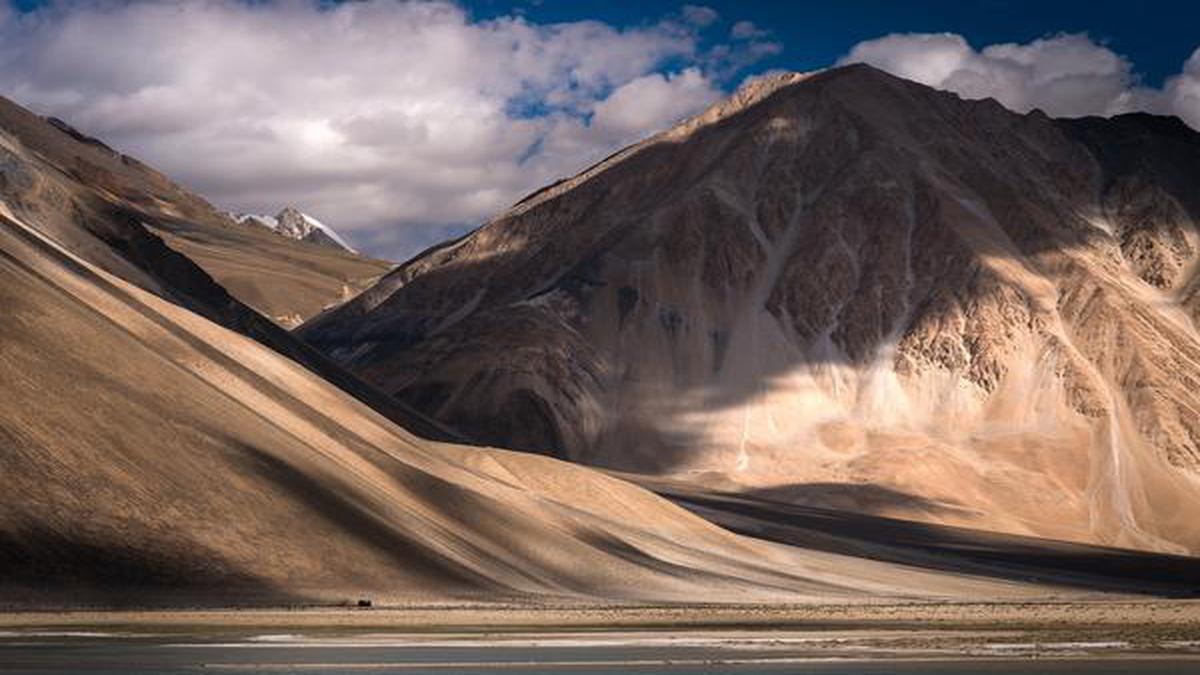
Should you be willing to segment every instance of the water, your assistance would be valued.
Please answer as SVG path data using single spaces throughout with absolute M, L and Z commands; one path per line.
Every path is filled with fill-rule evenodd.
M 822 675 L 1055 675 L 1059 674 L 1136 675 L 1183 675 L 1200 672 L 1200 659 L 1183 655 L 1156 658 L 1132 655 L 1104 658 L 1077 655 L 1069 659 L 1031 658 L 1027 655 L 1000 661 L 994 657 L 969 659 L 949 653 L 938 656 L 927 654 L 915 660 L 896 660 L 888 651 L 865 652 L 850 646 L 842 655 L 780 641 L 709 643 L 622 644 L 620 640 L 591 640 L 550 642 L 524 641 L 508 645 L 459 643 L 447 645 L 411 637 L 400 640 L 371 636 L 326 638 L 251 636 L 230 640 L 157 636 L 120 636 L 108 634 L 9 634 L 0 635 L 0 672 L 6 675 L 75 673 L 104 674 L 152 673 L 159 675 L 226 672 L 347 674 L 374 673 L 436 673 L 442 675 L 478 675 L 489 673 L 595 674 L 710 673 L 740 674 L 787 673 Z

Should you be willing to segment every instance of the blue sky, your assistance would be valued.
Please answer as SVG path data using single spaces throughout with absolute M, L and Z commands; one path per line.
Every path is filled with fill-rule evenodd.
M 783 54 L 763 62 L 763 66 L 797 70 L 819 69 L 835 61 L 859 41 L 899 32 L 949 32 L 961 34 L 975 46 L 1009 42 L 1025 43 L 1046 35 L 1083 32 L 1133 61 L 1148 85 L 1158 86 L 1179 67 L 1200 44 L 1200 2 L 1104 0 L 892 0 L 793 1 L 713 0 L 694 3 L 716 9 L 726 27 L 739 20 L 748 20 L 771 31 L 784 46 Z M 472 0 L 466 3 L 477 16 L 486 17 L 519 12 L 539 23 L 593 19 L 624 26 L 648 22 L 678 9 L 683 3 L 666 0 L 547 0 L 543 2 L 488 0 Z
M 358 248 L 395 261 L 480 223 L 540 186 L 573 173 L 620 147 L 670 126 L 727 95 L 747 78 L 775 69 L 807 71 L 856 60 L 967 98 L 992 97 L 1019 113 L 1038 108 L 1054 116 L 1109 115 L 1138 110 L 1178 116 L 1200 129 L 1200 2 L 1027 1 L 823 2 L 548 0 L 369 0 L 351 3 L 319 0 L 65 0 L 49 3 L 0 1 L 0 93 L 43 114 L 53 114 L 160 169 L 225 209 L 267 214 L 293 204 L 334 227 Z

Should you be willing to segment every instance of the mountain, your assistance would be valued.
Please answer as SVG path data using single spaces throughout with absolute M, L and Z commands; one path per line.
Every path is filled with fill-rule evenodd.
M 141 162 L 79 132 L 61 120 L 40 118 L 10 101 L 0 98 L 0 127 L 38 161 L 58 191 L 78 191 L 82 185 L 92 193 L 85 210 L 89 226 L 99 230 L 112 229 L 102 223 L 112 218 L 135 222 L 176 251 L 185 254 L 233 296 L 284 326 L 293 326 L 365 288 L 391 268 L 391 264 L 328 247 L 303 244 L 268 231 L 237 224 L 202 199 Z M 63 222 L 72 218 L 73 202 L 57 192 L 23 197 L 12 192 L 21 185 L 0 185 L 0 192 L 12 203 L 28 202 L 47 226 L 63 231 Z
M 1059 591 L 1059 586 L 946 574 L 839 553 L 776 545 L 731 534 L 630 483 L 554 459 L 420 439 L 358 399 L 389 409 L 372 391 L 226 292 L 202 267 L 164 243 L 159 233 L 210 217 L 209 206 L 145 167 L 93 141 L 6 104 L 0 126 L 0 469 L 0 602 L 5 606 L 211 606 L 334 603 L 365 597 L 384 602 L 740 601 L 771 602 L 892 596 L 1029 598 Z M 440 430 L 418 418 L 406 423 L 427 436 Z
M 100 269 L 251 338 L 293 360 L 407 428 L 430 438 L 453 439 L 459 435 L 369 386 L 259 312 L 233 295 L 223 284 L 259 300 L 277 299 L 281 307 L 315 312 L 332 295 L 325 281 L 338 278 L 347 270 L 384 269 L 388 266 L 299 243 L 232 223 L 203 200 L 132 157 L 117 153 L 104 143 L 81 133 L 60 120 L 41 118 L 0 97 L 0 204 L 21 220 Z M 222 270 L 219 284 L 209 271 Z
M 238 223 L 259 225 L 289 238 L 355 253 L 356 251 L 337 234 L 334 230 L 318 220 L 292 206 L 287 206 L 274 216 L 267 216 L 255 214 L 228 213 Z
M 1141 115 L 1065 120 L 1008 111 L 991 99 L 972 102 L 859 65 L 760 79 L 699 116 L 533 194 L 472 233 L 404 263 L 360 296 L 297 329 L 301 336 L 385 392 L 487 444 L 538 452 L 619 471 L 648 482 L 754 500 L 1161 551 L 1200 554 L 1200 254 L 1200 136 L 1175 119 Z
M 706 596 L 758 601 L 819 595 L 854 596 L 863 583 L 891 593 L 930 577 L 868 564 L 862 579 L 836 571 L 837 556 L 806 555 L 733 536 L 629 484 L 560 462 L 420 441 L 299 366 L 258 344 L 98 269 L 0 208 L 0 302 L 5 309 L 0 364 L 0 465 L 5 489 L 0 508 L 0 601 L 12 603 L 195 604 L 333 602 L 365 596 L 379 600 L 518 597 L 536 595 L 684 600 L 704 589 Z

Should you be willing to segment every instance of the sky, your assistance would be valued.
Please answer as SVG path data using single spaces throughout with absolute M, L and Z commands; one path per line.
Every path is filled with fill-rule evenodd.
M 1057 116 L 1108 115 L 1137 110 L 1177 115 L 1200 130 L 1200 3 L 958 0 L 803 2 L 619 0 L 371 0 L 349 3 L 316 0 L 0 1 L 0 93 L 43 114 L 53 114 L 158 168 L 223 208 L 268 214 L 293 204 L 331 225 L 366 253 L 397 261 L 476 226 L 536 188 L 581 169 L 616 149 L 698 112 L 752 77 L 774 70 L 807 71 L 858 60 L 968 98 L 992 97 L 1020 113 L 1037 107 Z

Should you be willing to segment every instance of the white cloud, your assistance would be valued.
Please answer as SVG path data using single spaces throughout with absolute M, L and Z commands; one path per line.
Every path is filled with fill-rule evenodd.
M 699 26 L 707 26 L 715 22 L 719 17 L 718 12 L 711 8 L 706 6 L 684 5 L 682 8 L 682 14 L 685 20 L 692 24 Z
M 1023 44 L 1007 43 L 973 49 L 961 35 L 943 33 L 939 34 L 894 34 L 856 44 L 840 63 L 865 62 L 908 79 L 955 92 L 967 98 L 993 98 L 1013 110 L 1024 112 L 1037 108 L 1056 116 L 1109 115 L 1138 110 L 1178 115 L 1200 129 L 1200 56 L 1194 53 L 1182 74 L 1169 81 L 1162 91 L 1140 86 L 1130 61 L 1083 34 L 1064 34 Z
M 0 91 L 17 101 L 59 117 L 152 164 L 225 207 L 270 212 L 292 202 L 347 233 L 352 241 L 378 254 L 401 256 L 432 242 L 457 226 L 474 225 L 542 184 L 575 171 L 624 142 L 656 130 L 708 103 L 717 94 L 715 64 L 751 63 L 762 48 L 750 43 L 701 49 L 700 30 L 717 18 L 708 8 L 688 7 L 658 23 L 620 30 L 594 20 L 542 26 L 514 16 L 479 22 L 452 2 L 379 0 L 325 7 L 315 0 L 244 3 L 235 1 L 55 3 L 28 14 L 0 14 Z M 667 63 L 678 64 L 678 73 L 660 74 Z
M 624 142 L 635 140 L 649 129 L 662 129 L 715 101 L 721 93 L 696 68 L 689 68 L 677 74 L 665 76 L 658 72 L 638 78 L 618 88 L 608 97 L 595 106 L 590 127 L 607 137 Z
M 148 161 L 225 207 L 270 212 L 292 202 L 346 232 L 355 244 L 380 255 L 401 256 L 496 213 L 533 189 L 588 165 L 624 144 L 697 111 L 720 94 L 718 82 L 732 81 L 760 59 L 779 53 L 783 47 L 752 22 L 734 22 L 727 42 L 703 40 L 718 16 L 706 7 L 688 6 L 661 21 L 622 30 L 593 20 L 543 26 L 515 16 L 479 22 L 448 0 L 373 0 L 329 6 L 315 0 L 91 1 L 53 3 L 31 13 L 13 12 L 0 0 L 0 92 L 45 113 L 57 115 L 120 149 Z M 857 44 L 842 61 L 864 61 L 912 79 L 972 97 L 993 96 L 1016 111 L 1038 107 L 1056 115 L 1107 114 L 1139 108 L 1176 114 L 1200 128 L 1200 49 L 1160 91 L 1139 86 L 1129 61 L 1082 34 L 975 49 L 955 34 L 896 34 Z
M 1198 48 L 1187 61 L 1181 74 L 1169 80 L 1165 85 L 1163 101 L 1161 107 L 1178 115 L 1190 124 L 1193 128 L 1200 129 L 1200 48 Z
M 759 28 L 753 22 L 743 20 L 735 23 L 732 27 L 730 33 L 730 37 L 736 40 L 742 40 L 766 37 L 770 32 Z
M 856 44 L 840 63 L 866 63 L 882 69 L 901 77 L 933 86 L 939 86 L 961 67 L 974 53 L 964 38 L 956 34 L 941 33 L 937 34 L 894 34 Z

